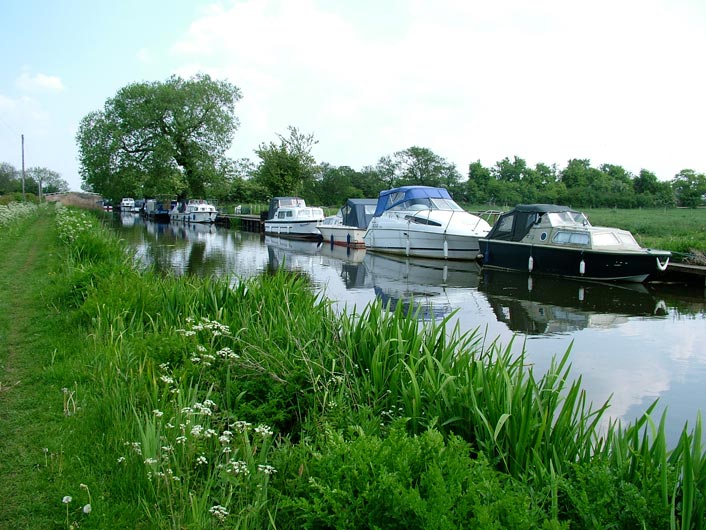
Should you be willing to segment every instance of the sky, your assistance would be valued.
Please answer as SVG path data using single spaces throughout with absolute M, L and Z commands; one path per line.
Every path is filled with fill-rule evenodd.
M 318 162 L 359 169 L 376 164 L 380 158 L 414 146 L 427 148 L 454 165 L 465 178 L 471 161 L 491 167 L 504 158 L 522 157 L 531 167 L 540 162 L 562 169 L 571 158 L 589 159 L 593 168 L 605 163 L 620 165 L 636 176 L 643 168 L 668 181 L 684 168 L 706 174 L 706 0 L 493 0 L 120 0 L 4 0 L 0 12 L 0 160 L 21 170 L 23 152 L 25 168 L 42 167 L 58 172 L 74 191 L 81 188 L 76 137 L 79 122 L 130 83 L 164 81 L 174 74 L 186 78 L 201 72 L 239 87 L 243 96 L 235 108 L 240 124 L 228 156 L 258 161 L 255 149 L 287 135 L 290 125 L 318 140 L 312 152 Z

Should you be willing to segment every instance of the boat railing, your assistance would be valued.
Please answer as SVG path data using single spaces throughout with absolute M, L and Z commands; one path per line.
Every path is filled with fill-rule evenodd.
M 497 221 L 500 216 L 506 212 L 499 210 L 486 210 L 482 211 L 475 212 L 475 215 L 486 221 L 492 227 Z

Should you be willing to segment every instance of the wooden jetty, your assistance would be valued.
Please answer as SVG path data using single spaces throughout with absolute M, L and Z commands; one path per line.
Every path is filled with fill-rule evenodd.
M 261 215 L 257 214 L 219 214 L 216 219 L 216 223 L 223 226 L 237 228 L 245 231 L 257 233 L 264 233 L 264 220 Z
M 706 266 L 670 261 L 666 271 L 659 275 L 658 281 L 677 282 L 682 282 L 696 285 L 700 285 L 706 288 Z

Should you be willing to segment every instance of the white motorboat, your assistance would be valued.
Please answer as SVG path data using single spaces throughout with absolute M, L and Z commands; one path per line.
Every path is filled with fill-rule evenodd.
M 318 227 L 324 242 L 329 244 L 353 248 L 365 248 L 364 236 L 375 211 L 377 199 L 348 199 L 336 215 L 327 217 Z
M 124 213 L 131 213 L 135 211 L 135 200 L 129 197 L 125 197 L 121 199 L 120 207 L 120 211 Z
M 176 203 L 169 213 L 170 222 L 208 223 L 215 223 L 218 213 L 216 207 L 205 200 L 199 199 L 193 199 L 185 203 Z
M 582 213 L 565 206 L 545 204 L 518 205 L 512 210 L 500 216 L 490 233 L 480 241 L 483 267 L 595 280 L 610 280 L 642 282 L 666 269 L 672 252 L 642 248 L 629 231 L 607 227 L 593 227 Z
M 476 260 L 479 253 L 478 239 L 487 235 L 491 228 L 488 222 L 479 216 L 467 212 L 454 201 L 446 189 L 426 186 L 406 186 L 381 192 L 378 200 L 376 209 L 364 238 L 366 249 L 405 256 L 461 260 Z
M 284 238 L 320 240 L 322 236 L 317 226 L 324 221 L 325 216 L 322 208 L 307 206 L 303 199 L 296 197 L 276 197 L 271 199 L 267 217 L 264 223 L 265 234 Z

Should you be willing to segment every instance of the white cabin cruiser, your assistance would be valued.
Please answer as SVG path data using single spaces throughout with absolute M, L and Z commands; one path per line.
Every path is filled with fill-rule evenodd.
M 270 202 L 268 213 L 264 225 L 265 234 L 294 239 L 311 239 L 320 240 L 322 236 L 317 226 L 324 221 L 325 216 L 322 208 L 307 206 L 303 199 L 296 197 L 273 197 Z
M 208 223 L 215 223 L 218 213 L 216 207 L 205 200 L 199 199 L 193 199 L 185 203 L 176 203 L 169 213 L 170 222 Z
M 365 249 L 393 254 L 416 257 L 463 260 L 476 260 L 479 252 L 478 240 L 487 235 L 491 228 L 488 222 L 476 215 L 467 212 L 454 201 L 446 189 L 426 186 L 405 186 L 381 192 L 379 196 L 376 209 L 365 236 Z

